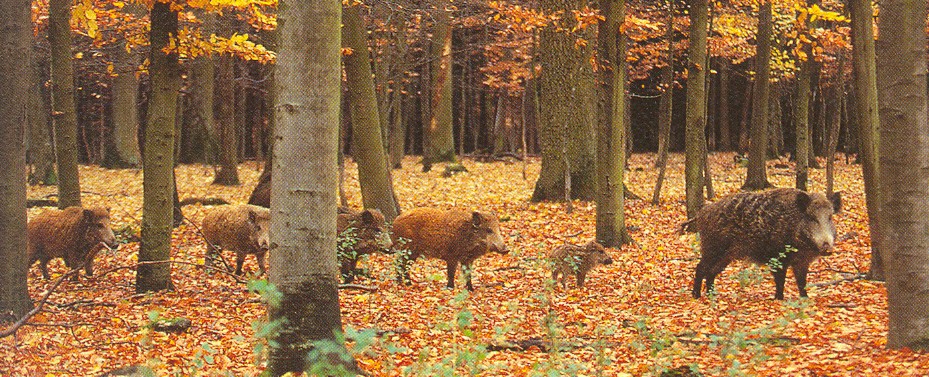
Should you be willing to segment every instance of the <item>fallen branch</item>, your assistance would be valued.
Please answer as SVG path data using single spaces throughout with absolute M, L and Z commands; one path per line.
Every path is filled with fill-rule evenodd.
M 361 285 L 357 284 L 339 284 L 337 289 L 363 290 L 362 291 L 372 292 L 379 291 L 377 287 Z
M 866 279 L 866 274 L 860 273 L 856 274 L 842 278 L 826 282 L 809 284 L 808 286 L 817 287 L 836 285 L 848 281 L 861 280 Z
M 4 338 L 14 334 L 17 330 L 23 326 L 33 317 L 40 312 L 52 293 L 56 291 L 58 287 L 62 284 L 64 280 L 80 272 L 80 269 L 72 269 L 72 270 L 62 275 L 56 280 L 52 286 L 43 296 L 35 307 L 24 315 L 24 316 L 9 327 L 1 331 L 0 332 L 0 338 Z

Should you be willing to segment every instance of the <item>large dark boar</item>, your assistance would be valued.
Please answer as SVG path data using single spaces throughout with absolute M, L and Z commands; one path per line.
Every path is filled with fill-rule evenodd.
M 433 208 L 416 208 L 397 217 L 393 225 L 393 240 L 395 249 L 401 252 L 400 269 L 398 279 L 410 285 L 409 264 L 420 256 L 442 259 L 447 262 L 447 286 L 453 289 L 456 271 L 460 262 L 465 273 L 467 290 L 473 290 L 470 273 L 473 261 L 488 252 L 507 253 L 499 228 L 499 221 L 495 215 L 481 212 L 458 209 L 445 210 Z
M 357 271 L 356 267 L 359 258 L 363 255 L 376 252 L 391 253 L 391 240 L 386 228 L 385 219 L 382 213 L 376 209 L 368 209 L 358 212 L 344 208 L 340 208 L 337 220 L 339 258 L 341 275 L 346 283 L 352 282 Z
M 842 201 L 838 192 L 828 197 L 820 193 L 808 193 L 797 189 L 784 188 L 758 193 L 742 193 L 731 195 L 701 209 L 694 218 L 682 225 L 682 230 L 695 231 L 700 233 L 702 257 L 696 268 L 692 296 L 700 298 L 702 281 L 706 278 L 706 291 L 712 290 L 716 275 L 723 271 L 728 264 L 735 260 L 746 260 L 762 265 L 767 264 L 771 266 L 776 286 L 775 298 L 781 301 L 784 297 L 784 287 L 787 267 L 791 267 L 795 276 L 800 296 L 807 297 L 806 280 L 809 264 L 820 256 L 830 254 L 836 238 L 832 215 L 840 211 Z
M 563 287 L 566 287 L 566 280 L 569 275 L 575 275 L 578 287 L 583 287 L 587 273 L 597 266 L 611 264 L 612 260 L 602 245 L 595 241 L 591 241 L 582 246 L 570 244 L 566 244 L 552 251 L 549 256 L 549 261 L 552 267 L 552 279 L 557 282 L 560 274 L 560 280 Z
M 252 205 L 230 205 L 214 207 L 208 210 L 202 221 L 202 230 L 207 246 L 207 259 L 214 258 L 219 254 L 218 248 L 228 250 L 235 251 L 237 256 L 235 275 L 241 275 L 245 256 L 249 254 L 256 255 L 261 273 L 266 274 L 265 256 L 269 248 L 270 211 L 266 208 Z
M 30 267 L 36 260 L 40 261 L 40 269 L 45 280 L 50 277 L 46 266 L 50 260 L 56 258 L 63 258 L 66 266 L 72 269 L 78 269 L 83 265 L 87 276 L 92 276 L 92 260 L 101 247 L 101 242 L 114 249 L 117 245 L 116 238 L 110 226 L 109 208 L 84 208 L 75 206 L 60 210 L 47 210 L 38 215 L 29 222 L 27 227 L 29 263 Z

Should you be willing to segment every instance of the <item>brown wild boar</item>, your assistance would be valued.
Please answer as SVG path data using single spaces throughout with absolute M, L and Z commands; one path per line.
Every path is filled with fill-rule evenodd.
M 352 282 L 357 271 L 356 267 L 359 258 L 363 255 L 376 252 L 391 253 L 391 239 L 387 230 L 383 214 L 378 209 L 366 209 L 360 212 L 340 207 L 337 219 L 338 243 L 338 253 L 341 275 L 346 283 Z
M 219 249 L 235 251 L 237 256 L 235 275 L 241 275 L 243 263 L 246 255 L 251 254 L 256 255 L 261 274 L 266 274 L 265 257 L 269 247 L 270 212 L 267 208 L 251 205 L 230 205 L 214 207 L 208 210 L 202 221 L 202 230 L 207 246 L 207 258 L 216 258 L 219 254 Z
M 582 246 L 570 244 L 566 244 L 552 251 L 549 256 L 549 260 L 552 268 L 552 279 L 557 282 L 560 274 L 560 281 L 563 287 L 566 287 L 566 281 L 569 274 L 575 275 L 578 287 L 583 287 L 587 273 L 598 265 L 608 265 L 612 263 L 612 260 L 602 245 L 595 241 L 591 241 Z
M 102 243 L 114 249 L 117 245 L 116 238 L 110 226 L 109 208 L 84 208 L 76 206 L 60 210 L 48 210 L 41 213 L 27 223 L 29 265 L 31 266 L 36 260 L 40 261 L 40 269 L 45 280 L 50 277 L 46 266 L 50 260 L 56 258 L 63 258 L 65 265 L 71 269 L 78 269 L 83 265 L 87 276 L 92 276 L 92 260 L 102 247 Z M 73 275 L 73 279 L 77 279 L 77 275 Z
M 462 209 L 445 210 L 433 208 L 416 208 L 397 217 L 393 225 L 393 239 L 394 247 L 401 255 L 398 280 L 411 284 L 409 273 L 409 264 L 421 256 L 441 259 L 447 262 L 447 286 L 453 289 L 456 271 L 460 263 L 465 274 L 467 290 L 473 290 L 470 273 L 473 261 L 488 252 L 507 253 L 500 231 L 498 218 L 492 214 Z
M 792 268 L 800 296 L 807 297 L 806 280 L 809 264 L 820 256 L 831 254 L 837 233 L 831 216 L 841 210 L 841 198 L 839 192 L 827 197 L 820 193 L 812 193 L 790 188 L 781 188 L 758 193 L 739 193 L 724 198 L 703 208 L 690 220 L 682 225 L 682 230 L 700 232 L 702 258 L 696 268 L 692 294 L 696 298 L 700 298 L 702 281 L 706 278 L 706 290 L 711 291 L 716 276 L 733 260 L 746 260 L 758 264 L 771 266 L 776 286 L 775 298 L 781 301 L 784 297 L 784 287 L 787 267 Z

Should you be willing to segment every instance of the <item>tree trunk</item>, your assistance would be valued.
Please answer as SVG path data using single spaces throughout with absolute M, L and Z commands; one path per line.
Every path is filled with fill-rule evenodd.
M 219 168 L 215 175 L 213 184 L 224 185 L 239 185 L 237 167 L 238 139 L 236 134 L 235 97 L 235 86 L 234 75 L 235 57 L 225 52 L 216 58 L 216 79 L 219 84 L 215 86 L 217 99 L 214 103 L 215 109 L 215 121 L 217 140 Z
M 659 144 L 657 157 L 655 166 L 659 168 L 659 174 L 656 182 L 652 199 L 652 204 L 658 204 L 660 201 L 660 194 L 666 172 L 668 155 L 668 147 L 670 139 L 671 124 L 673 109 L 674 67 L 673 36 L 673 30 L 674 4 L 673 0 L 668 0 L 667 4 L 668 10 L 668 17 L 665 36 L 667 43 L 666 53 L 667 65 L 662 69 L 661 78 L 661 88 L 664 89 L 659 102 L 658 127 L 658 134 Z
M 394 202 L 394 190 L 389 177 L 390 172 L 389 165 L 382 141 L 381 119 L 371 72 L 371 63 L 367 45 L 367 35 L 358 6 L 343 7 L 343 16 L 344 32 L 342 42 L 344 46 L 352 49 L 353 53 L 345 58 L 345 63 L 352 130 L 352 141 L 356 148 L 353 156 L 357 163 L 363 203 L 365 208 L 378 208 L 390 223 L 398 214 L 397 203 Z
M 618 247 L 632 240 L 625 227 L 624 214 L 624 198 L 623 183 L 626 135 L 625 124 L 625 86 L 626 76 L 624 36 L 619 27 L 624 17 L 624 0 L 608 0 L 601 4 L 601 12 L 606 18 L 599 22 L 598 43 L 601 70 L 601 80 L 599 98 L 599 116 L 597 142 L 597 173 L 596 240 L 606 247 Z
M 171 255 L 171 238 L 174 211 L 173 196 L 176 190 L 173 177 L 176 104 L 180 87 L 180 70 L 177 53 L 165 54 L 163 50 L 178 33 L 178 13 L 171 10 L 168 3 L 155 2 L 150 14 L 151 24 L 150 38 L 151 46 L 149 73 L 151 78 L 151 94 L 145 131 L 143 163 L 143 214 L 141 236 L 141 245 L 138 257 L 139 262 L 169 260 Z M 136 280 L 136 290 L 138 293 L 173 289 L 170 264 L 139 265 Z
M 796 142 L 795 147 L 796 173 L 795 188 L 806 191 L 809 171 L 808 165 L 810 152 L 808 139 L 809 129 L 810 79 L 811 79 L 810 70 L 812 67 L 812 47 L 809 43 L 805 43 L 802 49 L 806 56 L 806 60 L 800 62 L 800 66 L 797 74 L 797 83 L 794 100 L 793 119 L 795 127 Z
M 406 134 L 407 108 L 406 103 L 410 100 L 400 93 L 400 89 L 403 84 L 397 79 L 395 92 L 397 93 L 396 101 L 398 101 L 397 107 L 394 116 L 391 120 L 390 145 L 390 151 L 389 155 L 391 160 L 391 166 L 395 169 L 401 169 L 404 155 Z
M 437 162 L 455 162 L 455 156 L 452 111 L 452 44 L 451 17 L 447 8 L 448 2 L 443 0 L 438 3 L 435 28 L 433 35 L 431 49 L 432 56 L 431 71 L 432 75 L 430 104 L 431 108 L 429 122 L 424 125 L 424 171 L 428 170 L 428 166 Z
M 505 144 L 505 135 L 506 131 L 505 120 L 505 110 L 507 93 L 502 89 L 497 95 L 497 101 L 494 119 L 493 136 L 493 147 L 490 155 L 498 156 L 504 152 Z
M 113 80 L 111 93 L 112 107 L 113 139 L 111 143 L 114 148 L 108 148 L 107 156 L 104 160 L 107 167 L 135 167 L 139 166 L 141 159 L 138 142 L 139 120 L 137 101 L 139 86 L 139 81 L 137 77 L 137 68 L 140 63 L 138 54 L 134 52 L 127 52 L 124 44 L 116 49 L 116 59 L 122 69 Z
M 868 277 L 873 280 L 884 280 L 884 274 L 882 254 L 881 209 L 881 185 L 879 179 L 879 167 L 880 123 L 877 104 L 878 99 L 876 81 L 875 51 L 873 35 L 873 23 L 871 3 L 866 0 L 849 0 L 852 24 L 853 61 L 855 96 L 855 121 L 858 125 L 860 152 L 858 158 L 862 163 L 862 168 L 871 240 L 871 262 Z
M 4 168 L 0 170 L 0 220 L 0 258 L 4 261 L 0 267 L 0 321 L 17 320 L 33 308 L 28 292 L 27 283 L 28 264 L 27 247 L 26 178 L 24 172 L 26 167 L 24 141 L 27 121 L 27 95 L 7 95 L 4 101 L 0 101 L 0 163 Z M 1 2 L 0 8 L 0 54 L 0 94 L 25 93 L 29 91 L 32 48 L 31 2 L 23 0 Z
M 730 118 L 729 113 L 730 109 L 729 102 L 729 88 L 730 82 L 729 78 L 730 64 L 728 58 L 722 58 L 719 69 L 719 104 L 718 109 L 719 137 L 718 150 L 723 151 L 732 151 Z
M 33 165 L 30 170 L 29 183 L 46 185 L 57 184 L 57 178 L 55 172 L 55 158 L 53 142 L 53 133 L 49 120 L 43 88 L 46 80 L 46 73 L 44 68 L 48 63 L 39 57 L 34 43 L 32 49 L 33 58 L 31 62 L 28 107 L 28 156 L 27 163 Z
M 690 46 L 688 56 L 688 64 L 686 124 L 686 144 L 685 167 L 686 193 L 686 207 L 688 218 L 692 218 L 704 204 L 703 160 L 705 156 L 706 96 L 706 73 L 708 6 L 707 0 L 692 0 L 689 11 L 691 24 L 689 35 Z
M 535 202 L 551 200 L 563 200 L 565 192 L 565 167 L 570 166 L 571 195 L 572 199 L 591 200 L 596 197 L 596 177 L 594 168 L 596 151 L 593 126 L 596 122 L 592 99 L 594 88 L 592 70 L 589 63 L 591 52 L 590 46 L 576 46 L 576 36 L 555 29 L 559 27 L 571 30 L 576 22 L 571 18 L 564 18 L 542 30 L 539 42 L 539 64 L 544 68 L 538 76 L 540 104 L 539 123 L 542 152 L 542 166 L 531 200 Z M 586 2 L 575 0 L 542 0 L 539 5 L 543 11 L 553 13 L 561 11 L 569 13 L 574 10 L 579 10 Z M 586 40 L 593 40 L 590 30 L 584 30 L 583 35 Z M 561 156 L 564 150 L 568 156 Z
M 353 362 L 342 363 L 340 357 L 346 354 L 344 346 L 336 337 L 342 329 L 338 296 L 338 271 L 336 255 L 337 157 L 341 78 L 340 33 L 341 2 L 300 2 L 286 3 L 282 0 L 279 4 L 280 45 L 275 72 L 275 110 L 276 122 L 273 161 L 275 177 L 272 181 L 271 200 L 271 243 L 277 247 L 271 254 L 270 280 L 282 294 L 280 305 L 268 307 L 271 320 L 284 320 L 270 351 L 268 370 L 272 376 L 309 371 L 309 375 L 333 375 L 320 368 L 327 364 L 344 366 L 349 370 L 358 371 Z
M 924 1 L 910 0 L 887 0 L 882 3 L 879 24 L 880 35 L 877 45 L 877 67 L 878 105 L 881 125 L 879 174 L 882 185 L 888 189 L 881 196 L 881 217 L 884 221 L 881 246 L 887 280 L 888 316 L 889 317 L 887 347 L 892 349 L 909 348 L 915 350 L 929 350 L 929 281 L 925 278 L 929 272 L 929 136 L 929 122 L 927 118 L 927 75 L 925 21 L 927 17 L 927 6 Z
M 77 153 L 77 120 L 75 104 L 73 69 L 71 58 L 71 30 L 70 26 L 71 10 L 71 0 L 50 0 L 49 5 L 48 36 L 51 53 L 51 71 L 53 88 L 52 107 L 53 121 L 55 125 L 55 143 L 58 177 L 58 207 L 63 208 L 81 205 Z
M 744 87 L 744 95 L 741 107 L 740 127 L 738 145 L 738 153 L 743 156 L 748 153 L 749 145 L 750 117 L 751 113 L 750 111 L 753 105 L 754 99 L 753 99 L 756 80 L 752 79 L 749 84 Z
M 828 135 L 828 142 L 826 154 L 826 192 L 829 197 L 834 191 L 834 163 L 842 117 L 845 111 L 844 100 L 844 77 L 840 74 L 833 88 L 833 93 L 832 98 L 834 103 L 834 107 L 831 113 L 830 128 Z M 839 73 L 843 71 L 843 67 L 844 59 L 840 58 L 837 60 Z
M 767 159 L 768 139 L 769 82 L 771 37 L 773 27 L 771 5 L 770 0 L 766 0 L 759 8 L 759 14 L 756 55 L 754 92 L 753 99 L 751 134 L 749 157 L 746 180 L 742 187 L 743 190 L 758 190 L 768 188 L 772 186 L 767 180 L 765 163 Z

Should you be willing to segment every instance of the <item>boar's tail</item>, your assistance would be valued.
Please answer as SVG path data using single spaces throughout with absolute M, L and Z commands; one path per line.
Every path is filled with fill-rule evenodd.
M 684 235 L 686 231 L 687 232 L 694 232 L 698 231 L 694 228 L 694 222 L 696 218 L 693 218 L 681 224 L 679 228 L 679 235 Z

